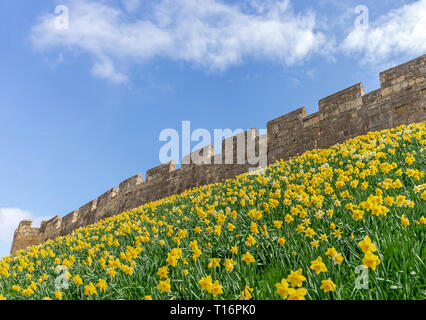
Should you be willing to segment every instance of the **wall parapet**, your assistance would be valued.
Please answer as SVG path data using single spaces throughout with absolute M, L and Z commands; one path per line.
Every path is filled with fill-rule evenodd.
M 124 181 L 97 198 L 61 218 L 57 216 L 48 221 L 42 221 L 40 228 L 34 228 L 31 220 L 22 220 L 15 232 L 11 250 L 11 255 L 29 246 L 39 244 L 51 239 L 69 234 L 75 229 L 152 201 L 202 185 L 220 182 L 246 172 L 254 167 L 249 159 L 247 150 L 238 149 L 238 140 L 243 138 L 247 146 L 258 154 L 262 148 L 266 148 L 268 164 L 314 149 L 325 148 L 370 131 L 375 131 L 426 120 L 426 54 L 380 73 L 380 88 L 366 94 L 361 82 L 318 101 L 319 111 L 308 116 L 305 106 L 272 120 L 267 123 L 267 134 L 259 136 L 256 127 L 222 141 L 222 153 L 215 154 L 213 146 L 209 145 L 183 157 L 181 168 L 177 169 L 174 161 L 147 170 L 145 183 L 142 175 L 138 174 Z

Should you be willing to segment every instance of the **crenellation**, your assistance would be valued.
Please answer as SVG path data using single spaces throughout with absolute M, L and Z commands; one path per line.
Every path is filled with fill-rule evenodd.
M 290 113 L 268 122 L 267 127 L 268 165 L 269 164 L 273 163 L 281 158 L 286 158 L 299 152 L 300 146 L 300 141 L 296 141 L 303 135 L 299 134 L 304 130 L 303 123 L 303 119 L 308 116 L 305 106 Z
M 426 71 L 426 55 L 422 55 L 422 56 L 397 66 L 384 71 L 379 74 L 380 79 L 380 83 L 381 89 L 385 89 L 403 83 L 404 81 L 408 81 L 418 77 L 423 77 L 420 81 L 424 81 L 424 75 L 425 77 Z
M 263 150 L 267 152 L 267 134 L 262 134 L 264 135 L 256 136 L 255 146 L 256 150 L 255 148 L 256 155 L 259 155 L 259 151 L 260 152 Z
M 416 122 L 426 121 L 426 55 L 380 73 L 380 88 L 365 94 L 363 85 L 359 83 L 320 100 L 318 112 L 308 115 L 305 106 L 268 122 L 266 134 L 259 136 L 256 127 L 223 140 L 221 153 L 215 154 L 212 144 L 184 156 L 181 168 L 177 169 L 174 161 L 158 166 L 147 171 L 145 184 L 142 175 L 138 174 L 122 182 L 118 188 L 114 188 L 92 201 L 62 218 L 56 217 L 48 221 L 42 221 L 40 228 L 33 228 L 30 220 L 22 221 L 15 232 L 11 251 L 11 255 L 31 245 L 38 244 L 55 237 L 69 234 L 75 229 L 147 203 L 203 185 L 225 181 L 250 170 L 260 163 L 259 155 L 266 154 L 268 164 L 300 154 L 308 150 L 326 148 L 371 131 L 376 131 Z M 241 142 L 244 148 L 237 148 Z
M 249 170 L 255 167 L 265 167 L 267 164 L 267 133 L 259 136 L 256 128 L 253 129 L 257 132 L 248 140 L 247 145 L 247 162 L 251 167 Z
M 64 217 L 61 219 L 63 219 L 63 223 L 67 224 L 68 223 L 73 223 L 77 222 L 79 215 L 79 211 L 77 210 L 75 210 L 73 211 Z
M 95 218 L 93 215 L 96 210 L 97 203 L 97 199 L 95 199 L 84 205 L 78 209 L 79 215 L 79 219 L 77 225 L 78 227 L 87 225 L 93 222 Z
M 152 183 L 160 181 L 166 180 L 170 173 L 176 170 L 176 165 L 175 161 L 171 161 L 165 164 L 158 166 L 147 171 L 146 176 L 146 183 Z
M 270 126 L 272 130 L 273 129 L 271 133 L 275 134 L 278 129 L 279 131 L 279 125 L 287 124 L 291 124 L 295 126 L 300 125 L 301 125 L 303 119 L 308 116 L 308 114 L 305 107 L 301 107 L 301 108 L 295 110 L 291 112 L 274 119 L 269 121 L 268 124 L 268 130 Z
M 362 98 L 362 102 L 364 106 L 364 108 L 370 108 L 377 109 L 376 106 L 377 100 L 380 98 L 381 94 L 381 89 L 377 89 L 377 90 L 372 91 L 363 95 Z
M 32 220 L 22 220 L 19 224 L 17 230 L 22 231 L 28 231 L 32 230 L 33 222 Z
M 44 233 L 46 229 L 46 226 L 48 221 L 44 220 L 42 222 L 41 220 L 40 229 L 39 227 L 40 233 Z
M 326 114 L 328 113 L 337 114 L 362 105 L 362 97 L 364 94 L 364 89 L 362 83 L 359 83 L 355 85 L 340 91 L 334 94 L 320 100 L 319 103 L 319 112 Z M 328 117 L 325 114 L 324 117 Z
M 73 211 L 62 218 L 62 222 L 61 226 L 60 235 L 63 236 L 70 233 L 73 229 L 74 230 L 79 218 L 79 211 L 77 210 L 75 210 Z
M 57 216 L 55 216 L 55 217 L 46 222 L 40 230 L 42 234 L 42 241 L 45 241 L 49 239 L 53 239 L 60 235 L 61 227 L 62 223 L 62 219 Z
M 182 168 L 191 168 L 195 165 L 198 165 L 211 164 L 211 159 L 214 154 L 214 149 L 213 145 L 209 144 L 209 145 L 194 151 L 187 155 L 183 157 L 182 162 Z
M 19 224 L 17 229 L 14 234 L 11 250 L 11 255 L 15 255 L 19 250 L 23 250 L 32 245 L 38 244 L 44 242 L 43 235 L 40 231 L 40 228 L 33 228 L 33 220 L 22 220 Z
M 115 208 L 116 199 L 120 192 L 120 188 L 114 187 L 97 198 L 96 203 L 96 208 L 91 210 L 93 211 L 91 215 L 93 221 L 97 221 L 109 216 L 113 215 Z
M 252 148 L 255 148 L 256 140 L 257 135 L 258 137 L 258 132 L 256 128 L 251 128 L 251 129 L 241 132 L 237 134 L 222 141 L 222 158 L 220 164 L 246 164 L 248 160 L 248 155 Z
M 308 115 L 302 119 L 303 121 L 303 126 L 304 128 L 308 127 L 312 127 L 320 122 L 323 118 L 323 113 L 319 112 L 317 112 L 310 115 Z
M 119 192 L 123 194 L 124 193 L 128 193 L 133 191 L 137 185 L 143 183 L 143 176 L 140 174 L 138 174 L 120 183 L 119 188 Z
M 119 188 L 115 187 L 114 187 L 97 198 L 97 208 L 103 207 L 108 204 L 109 201 L 113 198 L 119 193 Z
M 97 204 L 97 199 L 95 199 L 91 201 L 79 208 L 79 213 L 80 217 L 84 217 L 88 215 L 93 211 L 96 210 Z

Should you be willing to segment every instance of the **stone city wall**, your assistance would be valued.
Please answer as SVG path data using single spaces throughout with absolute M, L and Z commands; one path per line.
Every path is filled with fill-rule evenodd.
M 361 83 L 345 89 L 319 101 L 319 111 L 309 116 L 304 107 L 267 122 L 267 135 L 259 136 L 255 128 L 222 141 L 223 153 L 215 155 L 214 148 L 210 145 L 185 157 L 180 168 L 176 169 L 176 163 L 172 162 L 147 170 L 145 182 L 141 174 L 131 177 L 102 195 L 61 218 L 55 216 L 52 220 L 42 222 L 40 228 L 33 228 L 30 220 L 23 220 L 15 232 L 10 254 L 14 254 L 19 250 L 68 234 L 77 228 L 91 224 L 97 221 L 139 206 L 198 186 L 219 182 L 246 172 L 256 165 L 252 153 L 237 148 L 237 139 L 244 139 L 247 146 L 255 148 L 256 155 L 266 147 L 268 164 L 314 149 L 325 148 L 366 133 L 426 120 L 426 55 L 380 73 L 380 89 L 365 94 Z M 226 164 L 232 156 L 232 164 Z M 218 164 L 218 159 L 222 159 L 222 164 Z

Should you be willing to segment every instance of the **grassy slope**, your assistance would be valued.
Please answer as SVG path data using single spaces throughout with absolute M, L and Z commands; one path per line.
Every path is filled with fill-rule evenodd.
M 0 263 L 0 298 L 15 299 L 40 299 L 44 298 L 81 299 L 140 299 L 147 296 L 157 299 L 239 299 L 246 286 L 252 289 L 253 299 L 274 299 L 303 297 L 307 299 L 422 299 L 426 298 L 425 279 L 425 212 L 426 206 L 425 163 L 426 125 L 422 123 L 361 136 L 326 150 L 315 150 L 269 167 L 266 172 L 256 175 L 245 175 L 221 183 L 203 187 L 145 205 L 78 230 L 69 235 L 19 253 L 17 257 L 6 257 Z M 371 252 L 381 261 L 374 269 L 374 258 L 368 269 L 369 289 L 356 289 L 355 285 L 365 255 L 359 244 L 368 235 L 377 250 Z M 305 290 L 284 290 L 278 295 L 276 284 L 300 268 L 305 278 L 301 285 Z M 327 270 L 316 275 L 310 264 L 320 256 Z M 335 291 L 325 292 L 321 288 L 322 280 L 331 279 L 336 286 Z M 206 285 L 207 290 L 202 290 L 199 280 L 210 275 L 214 283 Z M 227 271 L 224 265 L 225 259 L 231 259 L 236 263 L 232 271 Z M 242 258 L 248 251 L 256 261 L 248 264 Z M 212 258 L 221 259 L 218 267 L 208 268 Z M 337 251 L 333 258 L 325 254 L 330 247 Z M 69 277 L 69 288 L 55 288 L 55 284 L 63 285 Z M 253 246 L 246 243 L 250 234 L 257 241 Z M 157 272 L 163 266 L 167 275 L 161 279 Z M 68 267 L 67 272 L 56 270 L 61 265 Z M 410 225 L 404 226 L 402 216 L 408 219 Z M 90 295 L 90 282 L 97 292 Z M 237 247 L 238 253 L 231 253 L 231 247 Z M 280 238 L 286 239 L 284 244 L 279 243 Z

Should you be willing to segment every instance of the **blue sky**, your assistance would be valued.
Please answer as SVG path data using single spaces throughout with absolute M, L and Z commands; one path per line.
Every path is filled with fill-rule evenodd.
M 345 0 L 291 1 L 259 0 L 243 1 L 207 0 L 100 0 L 48 1 L 6 0 L 0 2 L 0 257 L 8 254 L 13 233 L 19 221 L 27 218 L 35 220 L 36 226 L 42 220 L 58 215 L 62 216 L 90 201 L 128 177 L 159 165 L 159 151 L 163 143 L 158 138 L 162 129 L 173 128 L 179 131 L 183 120 L 190 120 L 192 129 L 203 128 L 212 131 L 216 128 L 266 128 L 267 121 L 305 105 L 310 113 L 316 112 L 318 100 L 361 81 L 367 92 L 379 88 L 378 72 L 426 53 L 426 1 L 359 1 Z M 69 15 L 69 28 L 60 30 L 55 27 L 57 5 L 66 5 Z M 356 7 L 361 4 L 368 8 L 369 25 L 355 29 Z

